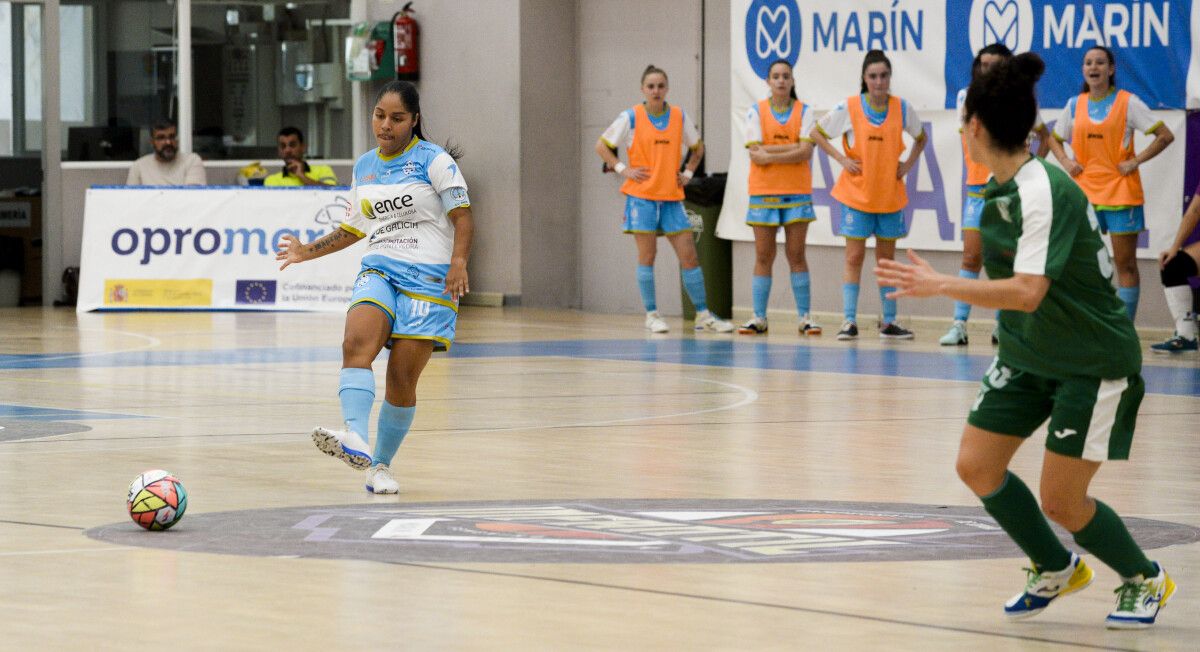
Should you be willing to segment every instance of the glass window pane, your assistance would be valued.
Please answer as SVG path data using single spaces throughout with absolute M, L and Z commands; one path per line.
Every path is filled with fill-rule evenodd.
M 344 22 L 349 15 L 349 0 L 337 0 L 325 3 L 299 3 L 288 9 L 283 3 L 193 4 L 194 150 L 205 158 L 266 160 L 277 159 L 276 134 L 283 126 L 297 127 L 304 133 L 308 158 L 351 158 L 350 84 L 346 81 L 342 59 L 347 27 L 326 22 Z
M 41 92 L 42 87 L 41 50 L 41 7 L 37 5 L 25 5 L 23 9 L 24 55 L 24 64 L 25 116 L 28 121 L 36 121 L 40 122 L 42 113 L 41 105 L 42 101 Z M 40 144 L 36 147 L 40 151 Z

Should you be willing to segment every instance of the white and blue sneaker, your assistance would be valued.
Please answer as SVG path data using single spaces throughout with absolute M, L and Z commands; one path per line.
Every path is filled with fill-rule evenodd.
M 399 485 L 392 474 L 388 465 L 384 464 L 379 464 L 369 467 L 366 476 L 366 489 L 375 494 L 395 494 L 399 492 Z
M 1106 617 L 1106 627 L 1110 629 L 1144 629 L 1153 624 L 1158 613 L 1176 590 L 1176 586 L 1158 563 L 1154 561 L 1154 565 L 1158 570 L 1158 574 L 1154 577 L 1147 579 L 1141 576 L 1125 579 L 1123 584 L 1114 591 L 1117 596 L 1117 607 Z
M 710 331 L 720 333 L 732 333 L 735 329 L 732 323 L 726 320 L 717 317 L 708 310 L 697 312 L 695 317 L 694 326 L 694 331 Z
M 332 430 L 321 427 L 315 427 L 312 432 L 312 439 L 317 448 L 326 454 L 342 460 L 348 465 L 357 470 L 366 470 L 371 464 L 372 456 L 368 449 L 368 444 L 359 435 L 349 428 L 345 430 Z
M 949 330 L 939 340 L 940 346 L 964 346 L 968 344 L 969 340 L 967 335 L 965 322 L 960 320 L 955 320 Z
M 1031 617 L 1041 612 L 1057 597 L 1081 590 L 1089 585 L 1093 581 L 1094 573 L 1077 554 L 1071 552 L 1071 561 L 1065 569 L 1055 572 L 1042 572 L 1037 570 L 1035 565 L 1031 568 L 1026 568 L 1027 580 L 1025 590 L 1008 601 L 1004 608 L 1006 617 L 1015 620 Z

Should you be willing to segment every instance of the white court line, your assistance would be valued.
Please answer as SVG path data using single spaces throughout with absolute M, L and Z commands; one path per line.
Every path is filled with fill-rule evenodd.
M 736 409 L 757 401 L 760 397 L 757 392 L 742 385 L 700 378 L 685 378 L 688 380 L 722 386 L 736 390 L 742 394 L 742 399 L 729 405 L 658 415 L 648 415 L 626 418 L 558 424 L 551 424 L 507 427 L 499 428 L 440 431 L 433 433 L 440 436 L 457 434 L 464 435 L 499 432 L 526 431 L 567 428 L 589 427 L 695 415 Z M 13 451 L 0 450 L 0 455 L 21 455 L 72 454 L 90 452 L 109 452 L 133 450 L 146 450 L 178 448 L 181 444 L 175 443 L 168 445 L 147 445 L 124 447 L 81 449 L 76 448 L 63 450 Z M 186 445 L 190 448 L 197 448 L 273 444 L 291 444 L 296 442 L 290 440 L 274 440 L 263 442 L 238 442 L 228 441 L 210 444 L 190 443 Z M 77 442 L 95 442 L 104 443 L 105 439 L 85 439 Z M 616 372 L 608 375 L 643 375 L 630 372 Z M 303 433 L 297 433 L 298 441 L 308 439 Z M 421 435 L 420 431 L 414 431 L 409 436 Z M 247 434 L 248 437 L 261 435 Z
M 148 340 L 149 344 L 140 347 L 121 349 L 114 349 L 95 352 L 62 355 L 36 358 L 40 361 L 75 359 L 140 351 L 161 346 L 162 341 L 154 337 L 138 333 L 108 329 L 69 329 L 78 332 L 86 332 L 113 333 Z M 6 369 L 4 365 L 0 363 L 0 369 Z
M 11 552 L 0 552 L 0 557 L 37 555 L 68 554 L 133 550 L 140 550 L 145 548 L 126 546 L 111 546 L 109 547 L 84 548 L 49 550 L 23 551 Z

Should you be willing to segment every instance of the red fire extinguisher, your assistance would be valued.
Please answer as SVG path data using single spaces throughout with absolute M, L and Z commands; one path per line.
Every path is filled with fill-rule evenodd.
M 419 78 L 418 36 L 419 30 L 418 22 L 413 18 L 412 2 L 407 2 L 402 9 L 393 16 L 393 29 L 396 79 L 416 82 Z

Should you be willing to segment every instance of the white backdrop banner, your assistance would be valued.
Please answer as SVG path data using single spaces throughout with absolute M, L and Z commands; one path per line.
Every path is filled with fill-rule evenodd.
M 212 309 L 345 311 L 359 267 L 360 257 L 353 249 L 279 270 L 274 255 L 277 241 L 285 234 L 293 234 L 306 243 L 330 233 L 348 206 L 348 188 L 328 189 L 93 187 L 86 194 L 78 312 L 102 309 Z
M 733 0 L 731 7 L 731 153 L 728 182 L 716 235 L 724 239 L 753 241 L 753 230 L 745 225 L 749 158 L 743 146 L 745 115 L 752 105 L 770 94 L 764 78 L 770 62 L 780 58 L 794 62 L 797 96 L 814 107 L 816 117 L 857 92 L 862 58 L 867 48 L 882 47 L 894 63 L 893 91 L 916 106 L 931 142 L 906 180 L 910 203 L 904 214 L 910 230 L 899 246 L 935 250 L 961 250 L 961 207 L 966 190 L 957 112 L 943 108 L 948 89 L 944 78 L 947 30 L 945 2 L 905 2 L 893 9 L 892 2 L 865 0 L 834 9 L 800 10 L 795 0 Z M 1138 257 L 1153 258 L 1170 243 L 1178 227 L 1183 194 L 1185 111 L 1155 111 L 1180 141 L 1140 169 L 1146 192 L 1147 230 L 1139 241 Z M 841 167 L 818 149 L 813 155 L 813 200 L 818 219 L 809 229 L 808 243 L 819 245 L 844 245 L 834 229 L 841 213 L 829 192 Z M 1044 109 L 1043 118 L 1052 129 L 1060 109 Z M 1135 145 L 1139 151 L 1152 140 L 1140 134 Z M 970 67 L 969 57 L 961 65 Z

